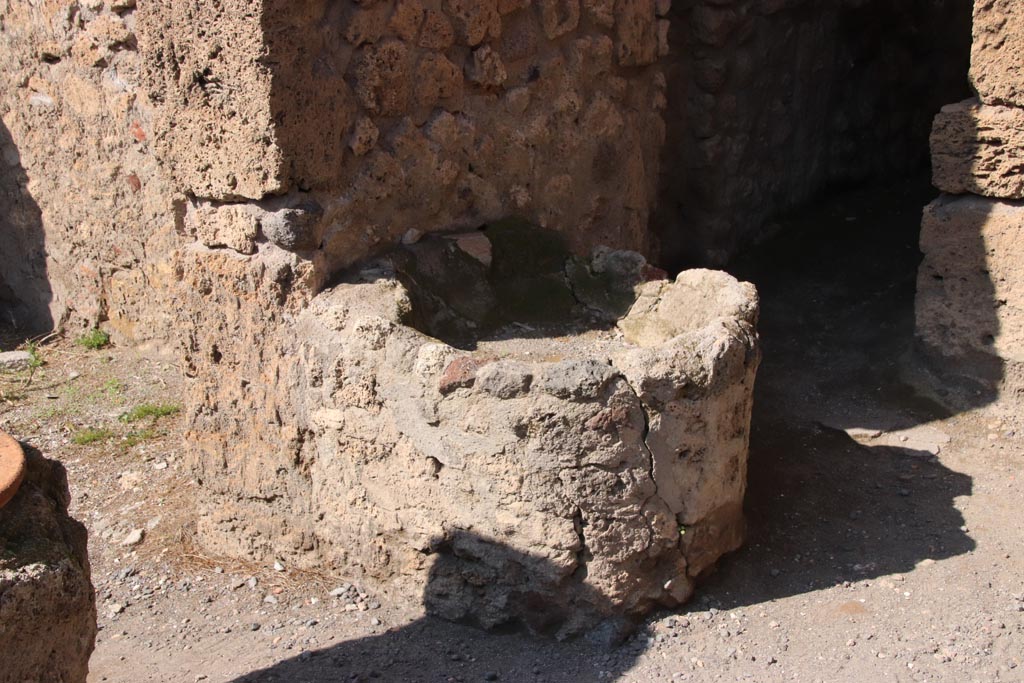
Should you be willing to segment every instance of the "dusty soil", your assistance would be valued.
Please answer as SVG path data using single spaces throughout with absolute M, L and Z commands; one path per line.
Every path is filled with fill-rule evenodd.
M 0 427 L 66 465 L 73 492 L 72 514 L 87 525 L 101 627 L 89 681 L 306 681 L 704 681 L 1024 681 L 1024 546 L 1021 419 L 983 394 L 928 397 L 911 351 L 916 227 L 928 191 L 901 189 L 847 194 L 792 219 L 785 237 L 764 245 L 734 271 L 758 284 L 762 294 L 764 355 L 755 410 L 748 503 L 749 543 L 719 566 L 686 609 L 651 616 L 635 637 L 614 650 L 585 642 L 556 643 L 520 634 L 489 634 L 423 616 L 421 605 L 397 602 L 386 590 L 347 585 L 344 573 L 316 575 L 205 556 L 192 542 L 191 519 L 200 493 L 180 463 L 180 417 L 176 414 L 125 420 L 135 407 L 176 406 L 183 380 L 173 362 L 114 348 L 89 351 L 68 340 L 50 339 L 38 348 L 45 365 L 31 372 L 0 376 Z M 90 443 L 75 443 L 87 428 L 109 430 Z M 941 406 L 934 398 L 962 406 L 957 411 Z

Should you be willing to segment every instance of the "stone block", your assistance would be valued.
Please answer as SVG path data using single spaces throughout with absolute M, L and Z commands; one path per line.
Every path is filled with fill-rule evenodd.
M 252 10 L 251 3 L 241 0 L 231 0 L 216 12 L 199 0 L 142 3 L 138 12 L 138 41 L 143 60 L 144 84 L 151 98 L 163 105 L 157 109 L 155 149 L 177 189 L 194 196 L 220 200 L 257 199 L 286 188 L 289 183 L 282 150 L 276 141 L 271 96 L 271 72 L 261 59 L 267 52 L 260 12 Z
M 929 355 L 937 359 L 947 373 L 964 377 L 992 390 L 1001 390 L 1006 397 L 1020 399 L 1024 383 L 1024 286 L 1019 275 L 1024 267 L 1024 256 L 1020 248 L 1024 235 L 1024 204 L 966 195 L 962 197 L 942 196 L 925 209 L 920 244 L 924 259 L 919 269 L 916 302 L 916 333 Z
M 974 99 L 944 107 L 936 117 L 931 137 L 933 183 L 941 191 L 956 194 L 971 193 L 990 197 L 1008 199 L 1023 199 L 1024 193 L 1024 110 L 1012 107 L 982 105 Z
M 32 360 L 32 356 L 29 352 L 21 351 L 0 352 L 0 371 L 17 371 L 26 370 L 30 368 Z
M 973 84 L 983 103 L 1017 106 L 1024 106 L 1024 5 L 1017 0 L 976 0 L 974 10 L 973 39 L 971 74 Z

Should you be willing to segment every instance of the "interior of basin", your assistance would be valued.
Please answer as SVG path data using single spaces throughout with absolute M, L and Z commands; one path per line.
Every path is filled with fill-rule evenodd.
M 477 232 L 427 236 L 399 248 L 389 256 L 395 271 L 412 298 L 412 309 L 403 322 L 454 347 L 475 351 L 482 346 L 496 347 L 516 339 L 517 351 L 524 348 L 542 356 L 553 346 L 564 346 L 567 340 L 612 341 L 622 337 L 615 324 L 637 301 L 637 288 L 643 281 L 662 279 L 666 274 L 649 266 L 639 253 L 598 249 L 588 257 L 574 256 L 558 234 L 515 218 L 489 224 Z

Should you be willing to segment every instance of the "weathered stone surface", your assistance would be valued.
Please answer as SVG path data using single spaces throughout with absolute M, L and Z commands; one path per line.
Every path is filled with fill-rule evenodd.
M 236 0 L 214 7 L 199 0 L 142 3 L 138 12 L 139 42 L 145 53 L 142 72 L 150 98 L 159 103 L 154 120 L 154 147 L 178 190 L 209 199 L 261 198 L 266 194 L 287 188 L 282 150 L 275 144 L 271 104 L 271 70 L 260 60 L 266 53 L 260 14 L 248 0 Z
M 925 257 L 919 269 L 916 305 L 916 332 L 929 354 L 941 360 L 944 374 L 959 375 L 979 381 L 994 389 L 1002 389 L 1007 399 L 1021 400 L 1024 389 L 1024 284 L 1019 275 L 1023 267 L 1020 246 L 1024 237 L 1024 205 L 968 195 L 961 197 L 941 197 L 926 208 L 921 235 L 921 248 Z
M 982 105 L 975 100 L 945 106 L 936 118 L 931 137 L 933 184 L 945 192 L 956 194 L 971 193 L 995 198 L 1024 199 L 1024 108 Z
M 975 0 L 971 78 L 980 98 L 945 107 L 936 119 L 931 139 L 935 185 L 961 197 L 943 196 L 925 210 L 920 244 L 925 257 L 919 271 L 916 305 L 916 332 L 927 355 L 935 360 L 936 377 L 957 384 L 985 400 L 1024 401 L 1024 291 L 1020 275 L 1024 268 L 1019 247 L 1024 229 L 1024 181 L 1021 174 L 1024 158 L 1024 13 L 1019 3 L 1002 0 Z
M 1017 106 L 1024 107 L 1024 6 L 1015 0 L 975 0 L 974 11 L 971 80 L 982 101 L 988 104 Z
M 65 472 L 61 466 L 30 451 L 27 455 L 27 475 L 18 492 L 8 504 L 0 509 L 0 649 L 4 654 L 0 677 L 2 683 L 21 683 L 29 681 L 65 681 L 69 683 L 84 683 L 96 634 L 95 598 L 90 580 L 85 528 L 66 514 L 69 498 Z
M 193 460 L 215 503 L 198 524 L 203 542 L 215 549 L 262 559 L 286 556 L 291 566 L 333 564 L 402 586 L 416 596 L 434 569 L 426 599 L 432 612 L 489 626 L 520 621 L 541 632 L 569 635 L 687 599 L 697 576 L 740 542 L 751 392 L 758 356 L 754 327 L 757 308 L 753 288 L 709 271 L 686 273 L 676 283 L 635 281 L 644 304 L 623 317 L 622 329 L 647 329 L 643 319 L 675 308 L 704 311 L 657 338 L 647 334 L 634 343 L 602 322 L 605 313 L 576 302 L 567 320 L 562 305 L 536 309 L 530 322 L 504 317 L 519 310 L 506 302 L 532 290 L 524 283 L 506 292 L 494 278 L 508 268 L 509 246 L 496 237 L 490 269 L 460 250 L 459 239 L 425 238 L 392 258 L 363 268 L 321 293 L 259 341 L 263 355 L 256 366 L 233 322 L 238 345 L 220 341 L 215 356 L 222 389 L 205 388 L 204 406 L 192 412 L 190 438 L 206 452 Z M 491 312 L 444 298 L 446 279 L 430 280 L 437 264 L 467 264 L 453 275 L 465 290 L 486 292 Z M 535 271 L 547 301 L 557 289 L 556 272 L 571 300 L 565 262 L 534 250 Z M 239 280 L 232 295 L 255 300 Z M 448 344 L 420 330 L 453 335 Z M 459 309 L 478 316 L 478 324 L 461 318 Z M 210 361 L 195 358 L 202 377 Z
M 161 304 L 164 293 L 174 279 L 168 265 L 177 243 L 171 206 L 172 186 L 160 172 L 150 148 L 158 131 L 151 102 L 140 93 L 141 62 L 134 37 L 135 6 L 112 3 L 0 3 L 0 187 L 0 233 L 5 241 L 0 251 L 0 313 L 4 324 L 37 330 L 92 327 L 102 321 L 119 342 L 165 345 L 170 338 L 170 313 Z
M 32 356 L 29 352 L 21 351 L 0 352 L 0 371 L 16 371 L 25 370 L 30 367 L 32 360 Z
M 663 1 L 612 2 L 608 0 L 344 2 L 267 0 L 214 4 L 192 1 L 93 4 L 71 13 L 60 3 L 8 3 L 2 15 L 3 118 L 11 139 L 2 141 L 1 215 L 12 247 L 0 253 L 0 307 L 21 326 L 92 325 L 102 321 L 123 343 L 174 338 L 168 290 L 178 279 L 175 252 L 193 240 L 251 255 L 260 238 L 305 255 L 323 279 L 399 241 L 411 227 L 425 233 L 467 229 L 514 214 L 565 233 L 579 254 L 601 243 L 654 255 L 659 239 L 670 263 L 679 253 L 707 263 L 727 259 L 766 218 L 826 184 L 901 165 L 921 123 L 919 99 L 944 97 L 949 85 L 935 80 L 957 53 L 950 39 L 966 0 L 935 4 L 926 0 L 820 3 L 705 0 L 673 7 Z M 301 194 L 323 209 L 319 220 L 280 215 L 253 238 L 252 226 L 174 233 L 172 202 L 264 205 L 275 196 Z M 647 230 L 661 178 L 664 184 L 658 237 Z M 675 137 L 663 153 L 666 107 Z M 901 124 L 879 127 L 880 111 Z M 848 73 L 849 64 L 864 65 L 860 75 Z
M 139 9 L 139 38 L 149 95 L 158 105 L 156 152 L 177 190 L 198 203 L 235 204 L 260 203 L 279 193 L 304 192 L 323 209 L 324 234 L 299 243 L 264 233 L 285 249 L 319 252 L 310 256 L 329 272 L 341 269 L 398 242 L 411 226 L 424 233 L 467 229 L 516 214 L 564 233 L 580 253 L 602 243 L 648 252 L 654 247 L 646 228 L 653 201 L 663 129 L 664 82 L 653 65 L 657 48 L 654 2 L 624 3 L 614 10 L 628 34 L 630 59 L 615 58 L 622 32 L 581 22 L 580 0 L 554 0 L 534 4 L 444 0 L 400 4 L 307 2 L 300 8 L 281 0 L 262 0 L 254 5 L 207 8 L 200 3 L 150 3 Z M 199 237 L 204 244 L 252 254 L 251 231 L 233 229 Z

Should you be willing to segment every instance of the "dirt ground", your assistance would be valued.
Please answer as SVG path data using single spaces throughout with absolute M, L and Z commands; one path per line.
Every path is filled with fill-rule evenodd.
M 191 518 L 202 497 L 181 463 L 181 374 L 172 362 L 117 348 L 87 350 L 69 340 L 50 339 L 38 348 L 45 365 L 33 371 L 0 376 L 0 428 L 66 465 L 73 492 L 72 514 L 88 526 L 100 629 L 89 682 L 519 681 L 1024 681 L 1024 509 L 1022 420 L 983 392 L 942 396 L 928 391 L 912 347 L 916 224 L 928 190 L 897 188 L 882 192 L 851 193 L 792 218 L 784 237 L 768 242 L 733 270 L 761 289 L 764 355 L 755 408 L 748 497 L 749 543 L 722 563 L 685 609 L 652 615 L 631 640 L 614 650 L 583 641 L 559 643 L 514 633 L 489 634 L 424 616 L 422 607 L 346 582 L 346 576 L 300 574 L 285 566 L 250 566 L 206 555 L 192 543 Z M 954 411 L 934 399 L 961 406 Z

